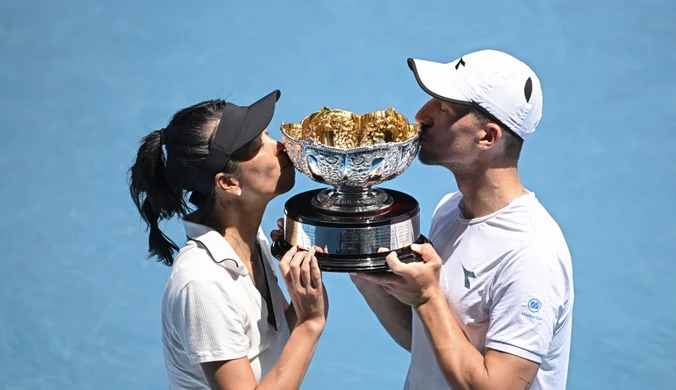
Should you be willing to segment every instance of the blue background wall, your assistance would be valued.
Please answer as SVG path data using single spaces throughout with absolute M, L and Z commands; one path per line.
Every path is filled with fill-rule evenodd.
M 544 117 L 537 132 L 527 141 L 521 163 L 522 177 L 559 222 L 568 239 L 574 260 L 577 296 L 569 389 L 676 389 L 676 314 L 673 297 L 676 293 L 675 175 L 673 147 L 676 93 L 676 3 L 668 0 L 638 1 L 566 0 L 505 2 L 399 1 L 204 1 L 197 2 L 4 0 L 0 5 L 0 183 L 2 271 L 0 277 L 0 389 L 161 389 L 167 387 L 160 345 L 159 302 L 169 269 L 145 258 L 146 235 L 128 196 L 126 174 L 141 135 L 164 126 L 176 110 L 204 99 L 220 97 L 246 105 L 276 87 L 283 92 L 270 133 L 279 139 L 279 121 L 297 121 L 324 105 L 362 112 L 393 106 L 411 119 L 427 97 L 417 86 L 405 62 L 408 56 L 448 62 L 467 52 L 485 48 L 503 49 L 527 61 L 540 75 L 545 92 Z M 398 389 L 403 383 L 409 356 L 388 338 L 345 275 L 325 274 L 331 300 L 331 317 L 303 389 Z M 456 189 L 452 175 L 442 169 L 425 167 L 416 161 L 402 176 L 387 184 L 416 196 L 422 207 L 421 226 L 426 233 L 434 206 L 445 193 Z M 270 232 L 282 211 L 286 195 L 271 203 L 262 226 Z M 292 195 L 318 186 L 299 174 Z M 177 222 L 165 226 L 174 239 L 181 240 L 183 230 Z

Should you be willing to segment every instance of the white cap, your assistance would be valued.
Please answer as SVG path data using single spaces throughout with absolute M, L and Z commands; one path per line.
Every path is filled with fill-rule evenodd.
M 449 64 L 409 58 L 408 63 L 422 89 L 432 96 L 445 101 L 463 104 L 471 104 L 483 109 L 500 123 L 524 139 L 534 132 L 542 116 L 543 97 L 540 82 L 533 70 L 521 61 L 506 53 L 494 50 L 483 50 L 464 55 Z

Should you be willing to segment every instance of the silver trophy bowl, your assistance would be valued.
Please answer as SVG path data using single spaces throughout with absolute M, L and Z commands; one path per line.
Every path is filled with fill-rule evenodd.
M 391 206 L 393 201 L 387 193 L 375 187 L 402 174 L 416 158 L 419 148 L 419 127 L 408 123 L 404 117 L 393 109 L 372 112 L 359 116 L 347 111 L 324 108 L 305 118 L 300 124 L 282 123 L 281 132 L 286 151 L 296 169 L 314 181 L 332 186 L 320 192 L 312 201 L 312 205 L 328 211 L 350 213 L 376 211 Z
M 279 259 L 294 245 L 302 248 L 319 247 L 324 251 L 316 254 L 321 270 L 337 272 L 366 272 L 387 270 L 386 253 L 379 252 L 379 248 L 388 248 L 396 252 L 402 262 L 420 261 L 419 256 L 411 251 L 410 244 L 429 242 L 420 232 L 419 205 L 414 198 L 402 192 L 378 187 L 382 183 L 401 175 L 413 162 L 419 150 L 419 126 L 408 123 L 405 117 L 392 108 L 360 115 L 348 111 L 324 107 L 297 123 L 282 123 L 281 132 L 286 151 L 295 168 L 312 180 L 328 186 L 293 195 L 285 204 L 284 237 L 277 240 L 272 246 L 273 255 Z

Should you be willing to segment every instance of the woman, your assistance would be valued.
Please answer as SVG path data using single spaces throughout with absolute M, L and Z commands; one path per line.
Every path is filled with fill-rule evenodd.
M 276 90 L 250 106 L 239 106 L 219 100 L 206 101 L 177 112 L 166 128 L 149 134 L 144 138 L 130 172 L 130 191 L 135 204 L 149 229 L 149 253 L 172 268 L 165 290 L 162 306 L 162 330 L 164 354 L 171 389 L 299 389 L 325 324 L 328 307 L 314 248 L 307 251 L 292 248 L 281 260 L 279 266 L 291 299 L 290 305 L 286 300 L 277 282 L 269 244 L 260 227 L 263 214 L 269 201 L 293 188 L 295 171 L 281 144 L 270 137 L 265 130 L 271 121 L 280 92 Z M 159 229 L 158 222 L 176 216 L 182 217 L 188 243 L 180 249 Z M 189 214 L 184 194 L 191 191 L 189 200 L 197 209 Z

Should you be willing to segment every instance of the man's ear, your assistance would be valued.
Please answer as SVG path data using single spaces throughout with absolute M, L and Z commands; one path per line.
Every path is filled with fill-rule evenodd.
M 489 122 L 483 126 L 480 134 L 479 145 L 481 149 L 488 149 L 492 148 L 496 145 L 499 138 L 502 137 L 502 130 L 496 123 Z
M 219 173 L 215 175 L 215 182 L 216 190 L 235 196 L 236 196 L 240 188 L 238 179 L 230 175 L 223 173 Z

